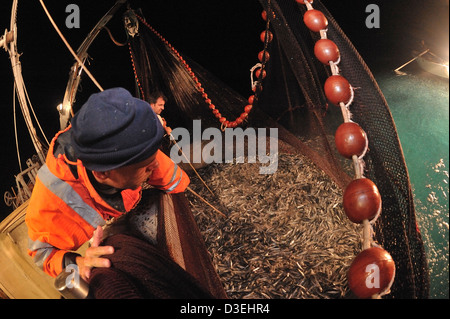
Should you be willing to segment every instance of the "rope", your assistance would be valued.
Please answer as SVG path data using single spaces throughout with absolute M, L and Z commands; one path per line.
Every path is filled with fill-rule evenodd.
M 213 210 L 217 212 L 224 217 L 227 218 L 227 216 L 223 213 L 217 209 L 202 197 L 189 187 L 187 187 L 187 191 L 188 190 L 193 194 L 196 196 L 206 204 L 212 208 Z
M 182 155 L 188 162 L 188 163 L 195 173 L 200 180 L 207 189 L 213 196 L 217 198 L 217 197 L 208 186 L 206 183 L 199 174 L 198 172 L 190 161 L 187 157 L 183 151 L 179 146 L 175 139 L 171 133 L 168 133 L 171 139 L 177 147 L 179 151 L 180 151 Z
M 110 30 L 110 29 L 105 26 L 103 28 L 106 30 L 110 37 L 110 38 L 112 41 L 116 46 L 120 46 L 121 47 L 126 45 L 127 43 L 128 42 L 122 43 L 121 43 L 116 40 L 115 39 L 112 34 Z
M 51 16 L 44 3 L 43 0 L 40 0 L 40 2 L 51 23 L 62 40 L 73 56 L 76 60 L 84 69 L 86 73 L 91 79 L 95 85 L 99 88 L 100 91 L 104 91 L 104 90 L 96 80 L 91 73 L 77 55 L 68 42 L 65 38 L 60 30 Z
M 137 74 L 136 68 L 133 56 L 132 48 L 130 43 L 128 43 L 129 47 L 129 49 L 131 60 L 133 71 L 135 78 L 136 83 L 140 91 L 141 95 L 141 99 L 144 100 L 145 100 L 145 95 L 141 84 L 139 78 Z
M 20 154 L 20 150 L 18 142 L 17 126 L 16 111 L 16 97 L 15 93 L 16 89 L 16 83 L 14 80 L 13 97 L 13 111 L 14 117 L 13 115 L 14 121 L 14 127 L 16 144 L 16 148 L 18 159 L 20 171 L 22 171 L 21 159 Z
M 33 107 L 30 99 L 29 96 L 28 92 L 25 86 L 24 85 L 24 89 L 29 106 L 32 112 L 36 122 L 40 130 L 40 131 L 44 138 L 47 144 L 47 148 L 49 146 L 49 142 L 45 133 L 41 126 L 39 121 L 37 117 Z

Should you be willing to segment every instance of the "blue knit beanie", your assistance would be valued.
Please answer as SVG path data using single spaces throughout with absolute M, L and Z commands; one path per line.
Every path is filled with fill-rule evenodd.
M 72 144 L 76 155 L 87 169 L 97 171 L 106 171 L 144 161 L 155 153 L 160 146 L 164 131 L 160 122 L 148 103 L 134 97 L 126 90 L 122 88 L 113 88 L 91 95 L 87 101 L 72 119 Z

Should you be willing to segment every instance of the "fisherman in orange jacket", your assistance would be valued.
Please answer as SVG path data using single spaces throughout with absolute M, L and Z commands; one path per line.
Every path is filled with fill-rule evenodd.
M 55 277 L 67 266 L 76 263 L 83 278 L 88 279 L 90 271 L 93 267 L 110 267 L 109 260 L 100 256 L 114 253 L 114 248 L 110 246 L 98 246 L 98 235 L 84 257 L 74 253 L 80 246 L 93 237 L 94 231 L 105 224 L 110 218 L 119 216 L 133 209 L 141 199 L 141 185 L 145 182 L 168 193 L 184 192 L 190 182 L 188 175 L 159 149 L 164 131 L 158 119 L 148 103 L 133 97 L 126 89 L 114 88 L 92 95 L 72 120 L 71 126 L 57 134 L 52 141 L 45 163 L 39 171 L 27 212 L 26 220 L 30 242 L 28 251 L 36 263 L 48 274 Z

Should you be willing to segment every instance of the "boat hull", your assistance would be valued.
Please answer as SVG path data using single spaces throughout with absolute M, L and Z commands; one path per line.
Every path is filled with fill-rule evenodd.
M 417 60 L 419 66 L 424 70 L 430 73 L 443 78 L 449 78 L 449 69 L 448 65 L 437 63 L 429 60 L 423 57 L 419 57 Z
M 31 257 L 26 254 L 28 243 L 27 227 L 25 223 L 26 210 L 28 206 L 28 200 L 20 206 L 3 221 L 0 224 L 0 296 L 12 299 L 58 299 L 62 297 L 53 286 L 53 279 L 36 266 Z

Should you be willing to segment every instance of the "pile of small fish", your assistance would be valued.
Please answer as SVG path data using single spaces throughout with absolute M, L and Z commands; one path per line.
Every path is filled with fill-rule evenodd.
M 342 191 L 327 175 L 317 168 L 305 156 L 288 154 L 279 154 L 277 172 L 271 175 L 259 175 L 260 164 L 254 163 L 212 164 L 198 171 L 213 192 L 214 197 L 193 173 L 191 176 L 191 188 L 218 209 L 229 214 L 227 218 L 220 215 L 193 194 L 186 193 L 191 204 L 191 208 L 218 273 L 230 298 L 301 298 L 316 299 L 345 298 L 349 296 L 346 274 L 352 261 L 361 249 L 361 228 L 348 220 L 342 208 Z

